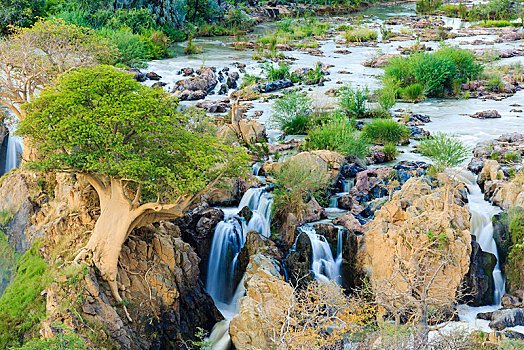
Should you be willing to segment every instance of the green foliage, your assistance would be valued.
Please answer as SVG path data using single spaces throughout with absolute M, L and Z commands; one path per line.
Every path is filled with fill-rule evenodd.
M 442 0 L 418 0 L 416 4 L 416 9 L 417 13 L 429 14 L 432 13 L 439 8 L 442 4 Z
M 25 343 L 20 347 L 14 347 L 10 350 L 44 350 L 42 349 L 51 350 L 81 350 L 88 349 L 88 347 L 85 340 L 63 324 L 54 323 L 52 328 L 58 329 L 58 334 L 51 338 L 47 339 L 35 339 Z
M 271 125 L 277 127 L 285 133 L 288 134 L 303 134 L 307 133 L 308 127 L 308 121 L 312 110 L 311 106 L 312 102 L 308 96 L 295 91 L 283 94 L 284 96 L 274 101 L 273 108 L 273 113 L 269 120 Z
M 8 242 L 8 238 L 5 234 L 5 227 L 9 222 L 12 219 L 13 215 L 11 212 L 0 212 L 0 296 L 13 278 L 14 274 L 17 264 L 18 259 L 18 255 Z
M 416 102 L 421 100 L 424 99 L 425 95 L 424 87 L 422 84 L 418 83 L 414 83 L 407 86 L 403 89 L 402 88 L 402 93 L 404 97 L 405 98 L 411 102 Z
M 455 136 L 439 132 L 437 132 L 430 138 L 421 141 L 418 148 L 421 153 L 432 160 L 437 171 L 441 171 L 447 168 L 458 166 L 468 158 L 470 150 L 457 138 Z
M 115 63 L 131 67 L 145 67 L 145 62 L 148 58 L 148 54 L 143 40 L 141 36 L 133 33 L 129 28 L 123 28 L 115 30 L 108 28 L 103 28 L 97 31 L 97 34 L 108 39 L 118 50 L 119 54 Z
M 522 267 L 524 263 L 524 242 L 522 242 L 513 245 L 507 259 L 505 268 L 506 280 L 508 291 L 514 291 L 520 289 L 524 286 L 524 282 L 522 273 Z
M 376 31 L 372 30 L 371 29 L 362 27 L 363 28 L 350 28 L 346 29 L 344 36 L 347 42 L 365 42 L 372 41 L 377 39 L 377 35 Z
M 16 276 L 11 283 L 6 289 L 0 299 L 0 348 L 4 349 L 10 346 L 16 346 L 20 345 L 26 335 L 31 335 L 36 336 L 39 329 L 40 322 L 46 315 L 45 307 L 46 301 L 45 295 L 41 295 L 42 290 L 44 290 L 51 281 L 48 264 L 40 257 L 38 252 L 40 245 L 35 243 L 31 249 L 24 254 L 20 261 Z
M 338 104 L 342 110 L 345 114 L 351 117 L 362 117 L 365 115 L 367 108 L 367 101 L 369 96 L 369 92 L 368 88 L 358 88 L 360 87 L 353 88 L 349 85 L 347 85 L 340 89 L 338 99 Z
M 306 148 L 313 150 L 334 150 L 344 155 L 356 158 L 365 158 L 369 152 L 369 145 L 367 139 L 359 132 L 354 128 L 350 121 L 342 118 L 336 118 L 326 124 L 315 128 L 310 131 L 306 139 Z
M 7 34 L 9 30 L 9 26 L 28 27 L 37 21 L 37 17 L 44 17 L 46 0 L 2 0 L 0 3 L 0 35 Z
M 144 43 L 147 56 L 148 59 L 160 59 L 167 58 L 169 55 L 168 51 L 169 45 L 169 39 L 162 31 L 156 30 L 148 30 L 141 35 Z
M 247 157 L 244 151 L 222 144 L 214 135 L 195 132 L 200 125 L 194 121 L 193 114 L 177 111 L 177 100 L 158 88 L 149 88 L 135 81 L 130 74 L 108 66 L 100 66 L 90 69 L 81 69 L 59 77 L 56 84 L 42 91 L 38 98 L 25 105 L 27 115 L 20 124 L 19 131 L 37 150 L 41 158 L 30 166 L 45 171 L 71 171 L 91 173 L 132 180 L 142 184 L 144 190 L 157 194 L 162 194 L 167 200 L 199 191 L 220 174 L 227 176 L 239 176 L 246 168 Z
M 385 68 L 384 83 L 387 86 L 396 86 L 399 88 L 406 88 L 414 84 L 420 84 L 424 86 L 424 90 L 429 97 L 435 97 L 442 96 L 446 91 L 449 93 L 453 91 L 453 87 L 455 83 L 462 83 L 475 78 L 482 72 L 483 66 L 475 61 L 475 57 L 470 51 L 452 47 L 444 47 L 433 53 L 415 53 L 408 57 L 396 57 L 390 60 L 388 64 Z M 411 92 L 415 97 L 415 92 L 420 92 L 420 86 L 408 88 L 415 90 Z
M 201 47 L 194 44 L 193 41 L 193 34 L 191 33 L 188 37 L 186 46 L 184 49 L 184 54 L 189 55 L 202 53 L 203 51 Z
M 268 81 L 274 81 L 282 79 L 290 78 L 289 65 L 285 63 L 281 62 L 276 66 L 272 63 L 269 63 L 263 66 L 263 70 L 266 76 Z
M 396 101 L 396 92 L 393 88 L 387 87 L 383 87 L 378 93 L 378 98 L 377 96 L 379 106 L 381 110 L 389 114 L 390 109 L 395 105 Z
M 397 157 L 398 153 L 396 145 L 393 143 L 386 143 L 384 146 L 383 151 L 386 157 L 386 159 L 391 160 L 395 159 Z
M 521 209 L 520 211 L 517 211 L 511 215 L 511 220 L 509 226 L 509 230 L 511 234 L 513 244 L 516 244 L 524 242 L 524 213 Z
M 259 42 L 265 44 L 269 44 L 271 40 L 275 40 L 275 44 L 291 44 L 293 41 L 307 39 L 323 36 L 329 28 L 329 24 L 320 22 L 319 20 L 310 18 L 302 20 L 296 20 L 290 18 L 283 20 L 276 23 L 276 31 L 269 33 L 258 41 Z
M 371 124 L 366 124 L 362 131 L 363 135 L 374 143 L 382 145 L 389 144 L 393 144 L 395 145 L 409 141 L 410 134 L 410 130 L 404 125 L 398 123 L 392 119 L 374 119 Z
M 286 218 L 288 213 L 294 213 L 299 220 L 305 212 L 306 208 L 306 203 L 310 197 L 321 192 L 325 191 L 329 183 L 329 174 L 323 169 L 315 164 L 309 164 L 305 162 L 297 160 L 289 160 L 284 162 L 280 170 L 276 175 L 276 188 L 274 192 L 273 207 L 273 215 L 280 222 Z

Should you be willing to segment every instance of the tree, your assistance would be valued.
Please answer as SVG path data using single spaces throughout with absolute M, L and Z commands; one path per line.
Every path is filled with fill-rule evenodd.
M 108 66 L 99 66 L 94 68 L 83 68 L 59 77 L 54 85 L 43 90 L 39 97 L 24 105 L 27 114 L 21 123 L 19 131 L 38 150 L 39 158 L 28 165 L 43 171 L 71 172 L 83 175 L 96 191 L 99 197 L 101 212 L 87 245 L 75 260 L 88 259 L 98 268 L 103 278 L 108 281 L 115 299 L 120 302 L 116 279 L 118 270 L 117 265 L 121 247 L 133 229 L 159 221 L 180 217 L 202 193 L 219 182 L 220 178 L 242 175 L 248 159 L 244 151 L 220 143 L 217 138 L 205 132 L 198 132 L 199 128 L 191 114 L 177 111 L 177 100 L 158 88 L 152 89 L 136 82 L 129 74 Z
M 44 16 L 46 5 L 46 0 L 2 0 L 0 3 L 0 34 L 5 34 L 9 31 L 9 26 L 28 26 L 34 23 L 35 19 L 40 16 Z
M 0 103 L 5 106 L 20 119 L 23 119 L 23 112 L 20 106 L 26 103 L 46 85 L 51 83 L 60 74 L 82 67 L 91 67 L 111 60 L 116 51 L 106 40 L 95 35 L 94 31 L 90 29 L 67 24 L 61 19 L 40 20 L 30 28 L 13 28 L 11 35 L 0 40 Z

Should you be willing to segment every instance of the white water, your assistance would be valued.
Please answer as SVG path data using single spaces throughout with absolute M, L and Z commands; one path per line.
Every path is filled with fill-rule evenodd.
M 23 145 L 22 138 L 15 134 L 16 132 L 16 127 L 12 126 L 7 128 L 9 128 L 9 131 L 7 145 L 6 160 L 5 167 L 3 172 L 6 173 L 13 169 L 17 168 L 19 165 L 21 160 L 22 150 Z
M 238 303 L 245 293 L 242 279 L 238 285 L 234 284 L 239 276 L 238 256 L 246 240 L 246 236 L 249 231 L 256 231 L 266 237 L 270 236 L 270 224 L 272 197 L 262 186 L 261 188 L 250 188 L 244 195 L 237 208 L 223 209 L 226 214 L 224 220 L 217 224 L 214 234 L 209 259 L 206 289 L 225 319 L 215 325 L 209 338 L 213 345 L 212 349 L 229 349 L 231 343 L 229 335 L 229 322 L 238 312 Z M 244 219 L 237 215 L 244 207 L 248 207 L 252 212 L 252 217 L 247 224 Z
M 342 254 L 343 234 L 344 230 L 339 228 L 337 240 L 337 255 L 336 260 L 333 256 L 330 245 L 324 236 L 317 234 L 315 228 L 311 225 L 304 225 L 298 229 L 303 233 L 307 234 L 310 240 L 312 248 L 312 270 L 316 279 L 320 281 L 327 282 L 334 280 L 338 282 L 340 275 L 340 269 L 342 262 Z

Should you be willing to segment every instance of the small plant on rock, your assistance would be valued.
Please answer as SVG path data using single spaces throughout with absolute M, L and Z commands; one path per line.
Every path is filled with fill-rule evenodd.
M 295 91 L 293 92 L 285 93 L 283 97 L 275 100 L 273 107 L 273 113 L 269 120 L 271 125 L 276 126 L 287 134 L 303 134 L 307 133 L 309 117 L 312 111 L 312 100 L 307 96 Z
M 365 125 L 362 131 L 365 136 L 369 139 L 376 144 L 384 145 L 389 144 L 393 144 L 395 145 L 409 141 L 410 131 L 405 125 L 398 123 L 392 119 L 375 119 L 372 123 Z
M 340 89 L 339 94 L 338 103 L 342 110 L 345 114 L 351 117 L 362 117 L 365 115 L 367 108 L 367 101 L 369 96 L 369 92 L 368 88 L 360 88 L 358 87 L 354 88 L 348 85 Z

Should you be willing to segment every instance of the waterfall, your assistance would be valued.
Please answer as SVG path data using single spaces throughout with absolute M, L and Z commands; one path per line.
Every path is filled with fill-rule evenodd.
M 307 234 L 310 240 L 312 248 L 312 270 L 316 279 L 324 282 L 328 282 L 332 280 L 339 280 L 340 270 L 342 260 L 342 241 L 343 229 L 339 229 L 337 243 L 337 257 L 334 259 L 329 243 L 324 236 L 317 234 L 315 228 L 311 225 L 304 225 L 298 229 L 303 233 Z
M 9 128 L 9 132 L 7 142 L 7 147 L 5 167 L 3 173 L 6 173 L 13 169 L 17 168 L 20 164 L 22 152 L 22 144 L 23 146 L 22 138 L 16 135 L 16 127 L 12 126 Z
M 229 349 L 230 343 L 228 330 L 230 321 L 238 311 L 238 302 L 245 293 L 243 281 L 236 285 L 239 275 L 238 256 L 246 240 L 247 231 L 256 231 L 266 237 L 270 237 L 270 223 L 272 200 L 272 195 L 267 192 L 265 187 L 250 188 L 243 196 L 238 207 L 234 209 L 225 210 L 226 214 L 224 220 L 218 223 L 215 229 L 209 259 L 206 289 L 225 318 L 225 320 L 216 324 L 209 338 L 213 345 L 213 349 Z M 253 215 L 248 222 L 237 214 L 245 207 L 249 207 Z
M 482 250 L 495 255 L 497 262 L 493 272 L 494 294 L 494 301 L 496 305 L 500 305 L 501 299 L 505 292 L 505 282 L 500 267 L 499 258 L 496 243 L 493 237 L 493 232 L 492 217 L 501 210 L 485 200 L 482 192 L 476 181 L 476 176 L 469 172 L 461 174 L 463 180 L 468 188 L 469 192 L 468 198 L 471 215 L 471 233 L 476 236 L 478 242 Z

